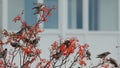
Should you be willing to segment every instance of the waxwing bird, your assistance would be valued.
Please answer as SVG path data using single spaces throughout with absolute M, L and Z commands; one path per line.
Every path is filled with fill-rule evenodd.
M 61 56 L 61 52 L 57 52 L 57 53 L 52 55 L 52 58 L 59 59 Z
M 39 43 L 40 37 L 38 37 L 31 42 L 35 45 Z
M 39 14 L 40 12 L 41 10 L 42 12 L 42 9 L 45 5 L 42 3 L 38 3 L 38 5 L 37 6 L 32 8 L 32 9 L 36 9 L 36 13 L 35 11 L 34 16 L 35 14 Z
M 24 42 L 29 43 L 31 43 L 31 40 L 27 38 L 26 39 L 25 37 Z
M 22 28 L 15 34 L 18 35 L 22 35 L 25 29 L 23 28 Z
M 21 47 L 19 43 L 13 42 L 10 43 L 12 47 L 16 48 Z
M 96 59 L 97 58 L 101 58 L 102 59 L 109 55 L 110 53 L 111 55 L 111 53 L 107 51 L 108 52 L 105 52 L 101 54 L 97 55 Z
M 109 58 L 108 61 L 116 67 L 120 67 L 119 66 L 115 59 L 111 58 Z
M 28 26 L 25 27 L 20 29 L 16 34 L 17 36 L 18 34 L 18 36 L 23 34 L 25 31 L 26 30 L 30 30 L 31 26 L 26 25 Z
M 67 46 L 65 47 L 69 47 L 71 43 L 69 40 L 67 40 L 63 43 Z
M 0 58 L 4 58 L 5 59 L 7 55 L 7 48 L 5 49 L 1 52 L 0 53 Z
M 86 56 L 87 56 L 90 61 L 91 59 L 91 54 L 89 50 L 86 51 Z

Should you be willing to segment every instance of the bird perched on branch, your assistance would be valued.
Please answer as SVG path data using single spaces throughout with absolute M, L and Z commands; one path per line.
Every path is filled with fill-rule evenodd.
M 12 47 L 16 48 L 21 47 L 19 43 L 13 42 L 10 43 Z
M 101 54 L 97 55 L 96 59 L 97 58 L 99 58 L 103 59 L 110 54 L 111 54 L 111 53 L 107 51 L 108 52 L 105 52 Z
M 38 38 L 36 38 L 31 42 L 35 45 L 38 44 L 40 39 L 40 37 L 36 37 Z
M 41 10 L 42 12 L 42 9 L 45 5 L 42 3 L 38 3 L 38 5 L 37 6 L 32 8 L 32 9 L 36 9 L 36 13 L 35 11 L 34 16 L 35 14 L 39 14 L 40 12 Z
M 22 35 L 25 29 L 26 28 L 22 28 L 15 34 L 18 35 Z
M 27 38 L 26 37 L 23 41 L 27 43 L 33 44 L 35 47 L 37 43 L 38 45 L 40 38 L 41 37 L 38 37 L 33 40 L 31 40 Z
M 89 50 L 86 51 L 86 56 L 87 56 L 90 61 L 91 59 L 91 54 Z
M 65 44 L 67 48 L 70 46 L 71 42 L 68 40 L 67 40 L 62 44 Z
M 0 58 L 4 58 L 5 59 L 7 55 L 7 48 L 5 49 L 1 52 L 0 53 Z
M 25 31 L 26 30 L 30 30 L 31 26 L 27 26 L 25 27 L 20 29 L 16 34 L 17 36 L 22 35 Z
M 55 59 L 59 59 L 61 57 L 62 53 L 61 52 L 57 52 L 57 53 L 52 55 L 51 57 Z
M 119 66 L 115 59 L 111 58 L 108 59 L 108 61 L 113 65 L 115 66 L 113 67 L 119 67 Z

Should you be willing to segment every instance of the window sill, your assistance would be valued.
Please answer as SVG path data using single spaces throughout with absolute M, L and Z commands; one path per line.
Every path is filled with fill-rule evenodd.
M 58 35 L 62 32 L 58 29 L 45 29 L 42 33 L 42 35 Z
M 68 30 L 67 29 L 66 34 L 100 34 L 104 35 L 111 34 L 111 35 L 116 34 L 114 35 L 119 34 L 120 34 L 120 32 L 118 31 L 90 31 L 78 30 Z

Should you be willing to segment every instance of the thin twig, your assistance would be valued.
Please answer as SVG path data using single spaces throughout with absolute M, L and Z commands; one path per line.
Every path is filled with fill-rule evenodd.
M 15 56 L 14 55 L 15 51 L 16 53 L 16 49 L 14 49 L 13 54 L 12 52 L 13 56 L 11 62 L 12 63 L 14 59 Z
M 21 66 L 21 54 L 19 50 L 20 60 L 20 68 Z

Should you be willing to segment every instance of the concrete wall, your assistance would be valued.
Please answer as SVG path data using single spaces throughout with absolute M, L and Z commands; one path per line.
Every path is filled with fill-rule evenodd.
M 2 25 L 2 0 L 0 0 L 0 31 L 1 33 Z M 1 34 L 0 33 L 0 35 L 1 35 Z

